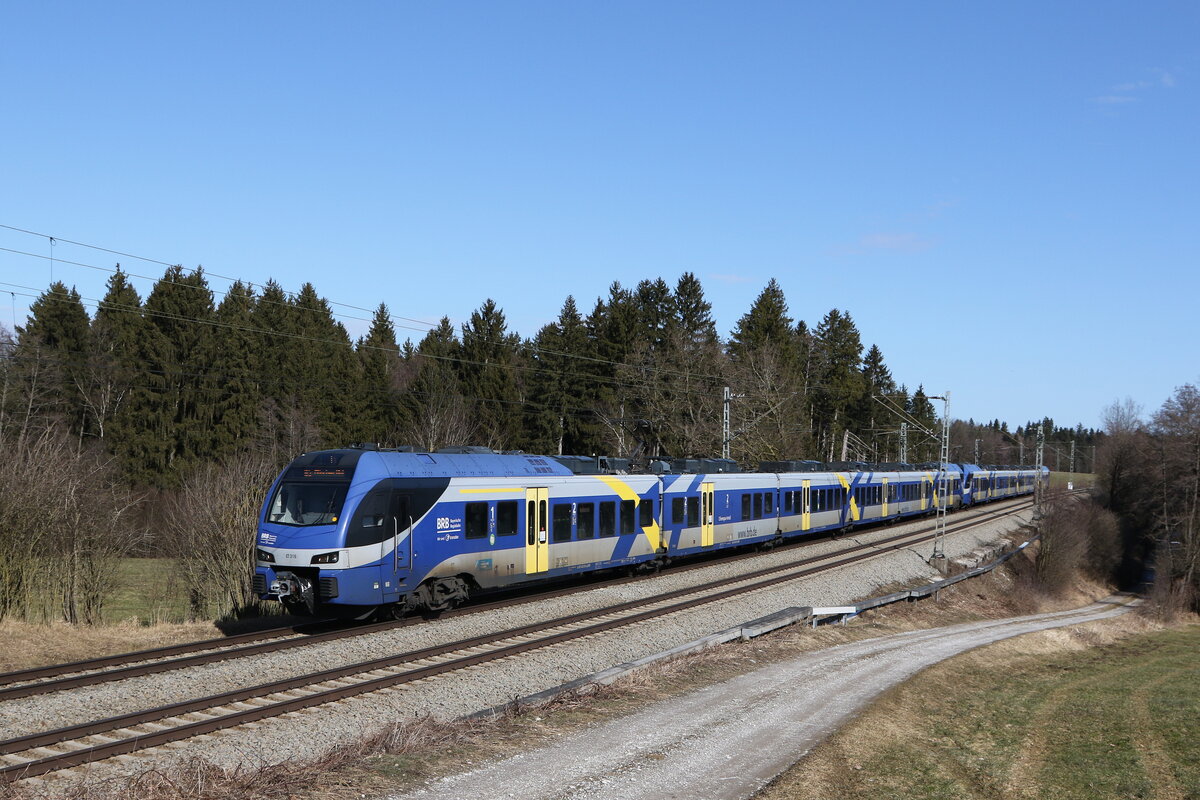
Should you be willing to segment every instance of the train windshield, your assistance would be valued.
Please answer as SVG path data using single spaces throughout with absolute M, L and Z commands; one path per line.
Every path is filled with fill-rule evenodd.
M 283 480 L 268 507 L 267 522 L 298 526 L 308 526 L 334 524 L 340 518 L 349 483 L 331 483 Z

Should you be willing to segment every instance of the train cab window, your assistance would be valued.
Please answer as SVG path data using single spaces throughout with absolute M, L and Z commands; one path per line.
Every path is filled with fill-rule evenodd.
M 746 520 L 750 519 L 751 513 L 751 502 L 750 495 L 744 493 L 741 497 L 741 519 Z
M 599 502 L 599 536 L 606 537 L 616 535 L 616 503 L 612 501 Z
M 753 515 L 754 519 L 761 519 L 763 515 L 763 494 L 755 493 L 752 498 L 753 502 Z
M 516 535 L 518 528 L 518 503 L 515 501 L 501 501 L 496 503 L 496 534 L 500 536 Z
M 685 505 L 684 498 L 673 498 L 672 503 L 672 525 L 679 525 L 683 523 L 685 515 Z
M 465 538 L 485 538 L 488 534 L 488 503 L 483 502 L 466 503 L 465 514 Z
M 571 537 L 572 517 L 572 504 L 568 503 L 557 503 L 553 505 L 552 528 L 552 538 L 554 542 L 560 542 L 569 541 Z
M 774 493 L 766 493 L 764 496 L 764 514 L 770 515 L 770 514 L 774 513 Z
M 635 533 L 635 500 L 622 500 L 620 504 L 620 533 L 623 535 Z
M 577 515 L 577 537 L 581 540 L 594 538 L 595 533 L 595 503 L 579 503 Z
M 700 522 L 700 497 L 687 497 L 687 527 L 694 527 L 699 526 Z
M 639 505 L 639 522 L 642 527 L 651 527 L 654 523 L 654 501 L 651 499 L 642 499 Z

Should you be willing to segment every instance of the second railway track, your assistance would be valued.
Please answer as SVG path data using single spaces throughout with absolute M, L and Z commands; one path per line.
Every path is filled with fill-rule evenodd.
M 53 665 L 0 674 L 0 702 L 52 692 L 62 691 L 232 659 L 248 657 L 372 634 L 422 622 L 419 617 L 364 625 L 342 625 L 326 621 L 249 633 L 63 664 Z M 539 601 L 600 586 L 622 585 L 643 578 L 624 577 L 604 579 L 533 594 L 517 595 L 508 592 L 503 598 L 479 603 L 442 614 L 440 618 L 481 612 L 508 605 Z M 966 518 L 969 522 L 988 519 L 1028 505 L 1029 501 L 1023 498 L 983 509 Z M 713 565 L 713 560 L 699 560 L 672 568 L 673 575 Z M 720 561 L 727 563 L 757 557 L 758 552 L 725 555 Z M 810 540 L 801 539 L 783 546 L 790 550 L 802 549 Z
M 930 540 L 928 526 L 822 555 L 752 571 L 737 578 L 728 578 L 489 634 L 181 702 L 11 739 L 0 743 L 0 773 L 7 781 L 17 780 L 180 740 L 448 672 L 658 618 L 668 614 L 766 588 Z M 951 532 L 973 527 L 1029 506 L 1019 501 L 965 520 L 956 520 Z

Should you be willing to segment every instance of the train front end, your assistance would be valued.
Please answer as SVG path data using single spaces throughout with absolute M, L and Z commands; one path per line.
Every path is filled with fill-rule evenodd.
M 256 542 L 256 567 L 253 579 L 253 592 L 262 599 L 281 601 L 289 612 L 304 615 L 362 617 L 372 612 L 382 601 L 380 565 L 383 560 L 378 543 L 373 547 L 347 547 L 348 519 L 366 491 L 386 472 L 373 455 L 360 450 L 332 450 L 304 454 L 292 462 L 279 476 L 268 495 L 259 518 Z

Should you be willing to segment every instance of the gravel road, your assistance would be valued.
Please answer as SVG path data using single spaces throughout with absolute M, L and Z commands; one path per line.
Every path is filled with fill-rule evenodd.
M 731 800 L 750 797 L 884 691 L 933 664 L 976 647 L 1026 633 L 1108 618 L 1127 612 L 1131 608 L 1115 598 L 1080 609 L 897 634 L 838 646 L 764 668 L 683 696 L 656 703 L 632 715 L 587 728 L 540 749 L 441 780 L 414 793 L 393 796 L 388 800 L 455 800 L 466 797 L 517 798 L 524 800 L 669 800 Z

